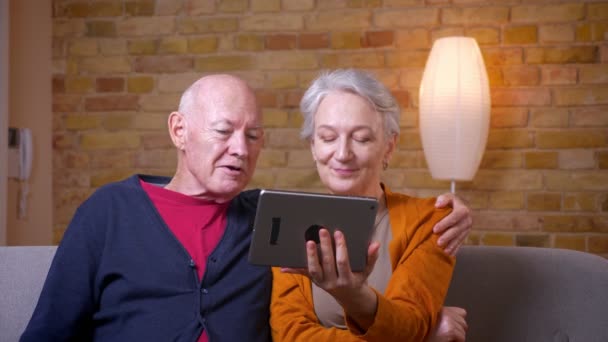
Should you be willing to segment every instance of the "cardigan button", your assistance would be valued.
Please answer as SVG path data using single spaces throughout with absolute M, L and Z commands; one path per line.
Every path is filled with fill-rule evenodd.
M 201 291 L 203 294 L 208 294 L 208 290 L 206 288 L 202 288 Z
M 196 267 L 196 264 L 193 259 L 190 259 L 189 263 L 189 267 L 194 268 Z

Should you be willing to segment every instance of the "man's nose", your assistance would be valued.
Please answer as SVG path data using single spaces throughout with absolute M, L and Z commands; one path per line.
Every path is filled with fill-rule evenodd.
M 245 158 L 248 154 L 248 150 L 247 139 L 245 135 L 246 134 L 236 133 L 232 135 L 232 136 L 229 142 L 229 153 L 240 158 Z

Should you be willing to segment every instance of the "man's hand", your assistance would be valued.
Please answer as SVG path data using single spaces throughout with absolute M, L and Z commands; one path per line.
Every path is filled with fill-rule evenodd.
M 453 208 L 451 213 L 436 224 L 433 229 L 433 232 L 441 235 L 438 240 L 438 245 L 444 248 L 445 252 L 451 255 L 455 255 L 466 238 L 470 231 L 472 224 L 471 210 L 466 205 L 463 200 L 451 193 L 447 193 L 439 196 L 436 201 L 435 208 L 442 208 L 452 206 Z
M 437 325 L 432 330 L 431 334 L 427 340 L 427 342 L 464 342 L 466 337 L 466 331 L 468 327 L 466 320 L 466 310 L 458 307 L 443 307 L 441 311 Z

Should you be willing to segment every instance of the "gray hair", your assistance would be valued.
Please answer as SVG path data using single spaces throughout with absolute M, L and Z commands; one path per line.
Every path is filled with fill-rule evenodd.
M 384 130 L 387 137 L 394 135 L 398 135 L 400 131 L 399 123 L 400 115 L 400 109 L 398 103 L 387 88 L 371 74 L 360 70 L 352 69 L 336 69 L 338 70 L 324 72 L 314 80 L 303 96 L 300 105 L 300 110 L 304 118 L 304 122 L 300 133 L 301 138 L 309 140 L 312 136 L 314 132 L 314 116 L 321 102 L 325 96 L 334 91 L 346 91 L 367 99 L 384 121 Z

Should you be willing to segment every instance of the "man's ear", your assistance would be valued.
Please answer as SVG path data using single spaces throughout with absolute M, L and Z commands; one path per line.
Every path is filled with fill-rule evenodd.
M 168 122 L 168 127 L 170 136 L 173 143 L 177 148 L 179 150 L 184 150 L 186 145 L 187 125 L 185 117 L 181 113 L 177 112 L 173 112 L 169 115 Z

